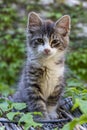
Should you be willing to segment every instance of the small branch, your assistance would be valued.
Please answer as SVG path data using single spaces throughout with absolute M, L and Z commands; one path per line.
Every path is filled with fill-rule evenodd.
M 6 120 L 0 119 L 0 122 L 3 123 L 9 123 L 18 124 L 18 122 Z
M 73 116 L 61 109 L 58 109 L 63 113 L 71 120 L 73 120 Z
M 66 122 L 70 120 L 68 117 L 67 119 L 63 119 L 53 120 L 43 120 L 35 119 L 34 121 L 38 123 L 55 123 Z M 9 123 L 18 124 L 18 122 L 14 121 L 12 121 L 0 119 L 0 122 L 3 123 Z M 25 122 L 19 122 L 23 124 Z
M 51 120 L 41 120 L 35 119 L 34 121 L 38 123 L 55 123 L 66 122 L 70 120 L 68 117 L 67 119 L 63 119 Z

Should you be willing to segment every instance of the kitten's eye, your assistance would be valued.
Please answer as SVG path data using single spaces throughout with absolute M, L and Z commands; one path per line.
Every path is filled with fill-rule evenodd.
M 60 43 L 61 42 L 57 39 L 56 39 L 52 41 L 51 44 L 52 47 L 57 47 Z
M 52 44 L 55 44 L 59 41 L 56 39 L 52 41 Z
M 39 38 L 35 40 L 37 40 L 37 42 L 42 43 L 44 43 L 43 39 Z

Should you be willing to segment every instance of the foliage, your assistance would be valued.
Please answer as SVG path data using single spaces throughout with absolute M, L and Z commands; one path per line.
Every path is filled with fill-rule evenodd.
M 87 99 L 86 101 L 79 99 L 75 99 L 75 104 L 73 106 L 72 110 L 73 110 L 79 107 L 82 112 L 82 113 L 87 114 Z
M 79 78 L 85 80 L 87 80 L 87 73 L 86 69 L 87 65 L 86 67 L 87 62 L 86 58 L 87 60 L 87 48 L 80 48 L 76 51 L 75 49 L 75 51 L 70 53 L 68 57 L 67 55 L 67 60 L 70 66 L 74 73 L 74 74 L 78 75 Z
M 40 126 L 38 127 L 43 126 L 39 123 L 37 123 L 33 121 L 33 116 L 32 115 L 33 113 L 24 113 L 20 111 L 23 110 L 25 107 L 26 109 L 26 104 L 24 103 L 15 103 L 7 99 L 3 98 L 1 98 L 0 101 L 0 117 L 4 117 L 13 122 L 18 122 L 20 124 L 25 124 L 23 125 L 24 129 L 24 130 L 28 130 L 30 128 L 28 127 L 34 126 L 32 127 Z M 38 113 L 40 116 L 40 113 L 37 112 L 37 113 L 34 114 L 38 115 Z M 2 130 L 5 128 L 3 127 L 2 127 Z M 12 111 L 15 110 L 17 111 Z
M 4 94 L 2 95 L 5 96 L 12 95 L 14 93 L 14 89 L 13 88 L 9 88 L 9 85 L 8 84 L 0 83 L 0 94 Z
M 82 30 L 78 27 L 77 26 L 78 23 L 86 23 L 86 21 L 85 16 L 87 15 L 87 11 L 80 5 L 76 7 L 70 7 L 66 5 L 62 4 L 63 5 L 54 4 L 50 4 L 46 6 L 41 5 L 39 2 L 39 0 L 37 2 L 35 1 L 30 2 L 26 1 L 26 2 L 23 0 L 18 2 L 17 0 L 7 2 L 4 0 L 2 2 L 1 0 L 0 11 L 0 18 L 1 16 L 0 23 L 1 23 L 0 28 L 0 45 L 1 43 L 0 50 L 0 82 L 5 83 L 3 84 L 13 85 L 14 83 L 18 78 L 19 73 L 25 58 L 25 52 L 24 54 L 25 48 L 25 30 L 27 22 L 27 16 L 24 14 L 28 14 L 31 10 L 39 12 L 42 11 L 42 13 L 45 9 L 45 13 L 43 13 L 44 16 L 48 18 L 55 20 L 54 21 L 61 17 L 61 16 L 65 14 L 69 14 L 71 16 L 72 22 L 70 40 L 70 48 L 72 48 L 70 51 L 72 52 L 67 55 L 67 62 L 72 71 L 82 79 L 87 80 L 87 73 L 86 69 L 87 61 L 87 43 L 86 45 L 87 38 L 83 36 L 82 37 L 78 37 L 78 33 L 82 33 Z M 48 7 L 49 5 L 49 9 Z
M 18 79 L 21 68 L 22 70 L 22 65 L 24 62 L 25 57 L 26 59 L 25 52 L 25 42 L 26 37 L 25 36 L 25 32 L 27 21 L 27 16 L 29 12 L 33 10 L 34 11 L 39 13 L 41 12 L 43 16 L 43 17 L 51 19 L 55 21 L 65 14 L 69 14 L 71 17 L 72 21 L 71 26 L 70 45 L 69 49 L 70 51 L 66 56 L 66 61 L 71 71 L 68 71 L 68 75 L 67 86 L 65 90 L 65 95 L 66 97 L 71 96 L 73 100 L 74 104 L 72 110 L 78 107 L 80 108 L 83 113 L 87 112 L 87 110 L 84 106 L 84 105 L 87 101 L 87 84 L 86 86 L 87 80 L 87 37 L 85 37 L 85 35 L 81 36 L 77 35 L 83 32 L 81 28 L 77 26 L 79 22 L 85 24 L 86 22 L 87 11 L 83 8 L 82 4 L 72 7 L 69 6 L 64 4 L 59 4 L 56 2 L 53 4 L 45 5 L 45 6 L 39 2 L 40 0 L 36 1 L 32 0 L 31 2 L 23 0 L 19 1 L 18 0 L 10 1 L 1 0 L 0 3 L 0 54 L 0 94 L 2 94 L 5 96 L 10 95 L 14 93 L 14 89 L 11 87 Z M 19 119 L 25 121 L 25 127 L 29 126 L 31 124 L 27 124 L 27 117 L 29 116 L 31 120 L 32 123 L 34 123 L 32 119 L 32 115 L 28 113 L 26 114 L 19 112 L 12 112 L 10 111 L 14 108 L 20 110 L 22 105 L 23 105 L 24 108 L 26 106 L 24 104 L 14 104 L 6 100 L 4 103 L 4 100 L 0 99 L 1 104 L 0 105 L 3 111 L 0 110 L 0 117 L 4 113 L 5 116 L 11 120 L 12 120 L 18 116 L 22 118 Z M 84 113 L 80 118 L 76 118 L 71 122 L 65 126 L 64 126 L 63 130 L 67 130 L 71 127 L 72 129 L 77 123 L 81 124 L 81 121 L 87 122 L 87 115 L 84 116 Z M 4 130 L 4 127 L 2 127 L 1 130 Z
M 63 130 L 73 130 L 76 125 L 81 124 L 87 123 L 87 106 L 86 108 L 87 102 L 87 89 L 85 83 L 78 79 L 75 79 L 71 78 L 67 80 L 68 87 L 67 85 L 65 92 L 65 97 L 71 97 L 73 101 L 74 104 L 71 110 L 72 111 L 73 111 L 77 108 L 79 108 L 82 113 L 82 115 L 78 118 L 73 118 L 73 120 L 65 125 L 62 129 Z
M 87 123 L 87 113 L 83 115 L 79 118 L 72 119 L 74 120 L 72 121 L 71 122 L 66 124 L 61 130 L 73 130 L 74 129 L 76 125 L 81 124 L 81 125 L 85 123 Z
M 67 96 L 72 97 L 73 101 L 74 103 L 75 101 L 75 99 L 78 98 L 83 100 L 87 100 L 87 88 L 86 84 L 83 84 L 85 83 L 80 80 L 73 78 L 69 78 L 67 81 L 67 86 L 65 92 L 65 96 L 67 97 L 69 97 Z
M 42 124 L 34 122 L 33 118 L 32 113 L 28 112 L 30 113 L 25 113 L 20 111 L 25 108 L 26 108 L 26 104 L 24 103 L 14 103 L 6 98 L 1 98 L 0 101 L 0 117 L 4 117 L 13 122 L 17 122 L 20 124 L 18 125 L 23 125 L 24 129 L 24 130 L 28 130 L 31 126 L 35 127 L 39 126 L 40 128 L 42 125 Z M 77 108 L 78 106 L 80 109 L 83 113 L 84 114 L 79 117 L 81 118 L 75 118 L 70 122 L 65 125 L 61 130 L 72 130 L 77 124 L 81 124 L 81 125 L 85 123 L 87 123 L 87 110 L 86 103 L 87 105 L 87 100 L 85 101 L 80 99 L 76 99 L 76 101 L 72 109 L 73 110 Z M 39 112 L 33 114 L 37 115 L 39 115 L 37 114 L 41 115 L 41 113 L 37 113 Z M 1 130 L 4 130 L 4 128 L 3 126 Z M 17 111 L 13 111 L 14 108 Z M 56 130 L 56 128 L 54 129 Z
M 1 130 L 5 130 L 5 126 L 1 126 L 0 129 Z
M 12 4 L 14 4 L 9 2 L 7 5 L 6 1 L 2 1 L 1 7 L 0 12 L 0 18 L 1 16 L 0 23 L 1 23 L 0 28 L 0 46 L 1 44 L 0 49 L 0 82 L 2 83 L 9 84 L 7 85 L 12 84 L 13 84 L 14 80 L 15 78 L 16 80 L 16 76 L 19 72 L 20 65 L 23 63 L 23 59 L 24 55 L 23 57 L 24 49 L 24 32 L 23 27 L 22 29 L 19 25 L 21 21 L 22 22 L 23 21 L 18 17 L 17 12 L 15 8 L 12 8 Z

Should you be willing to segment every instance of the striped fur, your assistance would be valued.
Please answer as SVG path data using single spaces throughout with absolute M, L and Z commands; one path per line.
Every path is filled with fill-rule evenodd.
M 68 46 L 69 40 L 70 20 L 69 16 L 64 16 L 54 24 L 52 21 L 42 20 L 36 13 L 32 12 L 29 15 L 27 29 L 27 59 L 20 80 L 19 85 L 18 83 L 19 88 L 15 95 L 14 96 L 14 101 L 19 102 L 26 102 L 28 110 L 29 111 L 41 111 L 43 114 L 45 118 L 49 119 L 49 118 L 53 119 L 58 117 L 57 112 L 56 112 L 59 106 L 60 99 L 62 94 L 63 94 L 64 82 L 64 70 L 65 66 L 64 64 L 65 58 L 65 54 Z

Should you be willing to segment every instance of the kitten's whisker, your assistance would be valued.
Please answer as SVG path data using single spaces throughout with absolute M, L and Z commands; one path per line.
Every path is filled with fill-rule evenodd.
M 40 55 L 39 54 L 33 55 L 35 54 L 31 54 L 29 57 L 29 59 L 33 60 L 40 59 Z M 36 57 L 33 57 L 34 56 Z
M 30 60 L 36 60 L 41 58 L 34 58 Z
M 32 60 L 36 60 L 41 58 L 41 56 L 40 55 L 36 55 L 36 57 L 31 59 Z
M 36 57 L 32 58 L 30 59 L 32 60 L 36 60 L 45 58 L 43 57 L 45 56 L 38 54 L 34 55 Z M 33 57 L 33 54 L 30 56 Z

